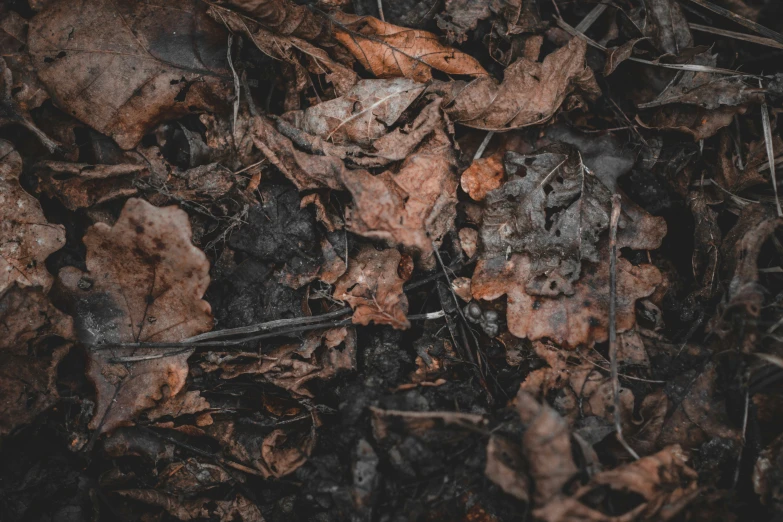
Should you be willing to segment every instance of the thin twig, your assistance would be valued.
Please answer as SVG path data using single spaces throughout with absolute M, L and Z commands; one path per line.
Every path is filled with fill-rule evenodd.
M 779 49 L 783 49 L 783 44 L 769 38 L 761 37 L 712 27 L 699 24 L 689 23 L 689 27 L 693 30 L 717 35 L 735 39 Z
M 771 127 L 768 110 L 765 96 L 765 100 L 761 105 L 762 122 L 764 134 L 769 167 L 773 188 L 778 217 L 783 217 L 783 211 L 780 204 L 776 179 L 775 160 Z
M 620 413 L 619 384 L 617 354 L 618 349 L 616 321 L 616 294 L 617 278 L 616 269 L 617 243 L 616 239 L 621 207 L 621 197 L 615 193 L 612 197 L 612 206 L 610 226 L 610 289 L 609 312 L 609 349 L 614 405 L 614 410 L 613 414 L 617 440 L 634 459 L 638 460 L 639 456 L 628 444 L 623 437 Z
M 576 26 L 576 30 L 582 33 L 586 32 L 595 22 L 607 8 L 607 4 L 599 3 L 594 7 L 588 15 L 584 17 L 580 23 Z
M 377 0 L 377 5 L 379 13 L 379 16 L 380 20 L 385 22 L 385 18 L 383 9 L 382 0 Z
M 783 43 L 783 35 L 755 22 L 747 19 L 722 7 L 716 5 L 706 0 L 690 0 L 690 1 L 715 13 L 725 17 L 739 24 L 764 36 L 772 39 L 780 43 Z
M 485 150 L 496 131 L 489 131 L 484 138 L 482 142 L 474 155 L 473 160 L 477 160 L 481 158 Z
M 743 422 L 741 441 L 741 446 L 734 475 L 733 488 L 736 488 L 739 478 L 742 459 L 746 442 L 746 435 L 748 419 L 749 405 L 749 399 L 750 393 L 746 390 L 745 398 Z

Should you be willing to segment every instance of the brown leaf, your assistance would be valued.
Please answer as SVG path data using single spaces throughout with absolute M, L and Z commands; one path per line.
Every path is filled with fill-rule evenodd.
M 381 441 L 387 438 L 393 431 L 402 429 L 408 433 L 419 436 L 426 436 L 435 431 L 453 427 L 473 430 L 483 427 L 487 424 L 487 419 L 481 415 L 467 413 L 443 411 L 427 411 L 423 412 L 415 411 L 386 410 L 375 407 L 370 407 L 372 415 L 372 428 L 375 439 Z
M 530 488 L 529 480 L 524 472 L 524 462 L 518 447 L 506 438 L 498 435 L 491 435 L 487 444 L 487 460 L 485 470 L 485 475 L 507 493 L 525 502 L 529 502 L 529 496 L 528 492 Z
M 119 3 L 108 0 L 86 0 L 76 9 L 67 2 L 52 2 L 31 20 L 28 39 L 29 49 L 39 76 L 58 106 L 95 129 L 111 137 L 124 149 L 133 148 L 145 134 L 162 121 L 190 114 L 194 110 L 213 110 L 224 105 L 229 96 L 225 47 L 226 32 L 206 15 L 206 4 L 180 0 L 169 2 L 164 7 L 137 0 Z
M 484 76 L 488 74 L 476 59 L 452 48 L 442 45 L 435 34 L 424 31 L 395 26 L 372 17 L 360 17 L 353 15 L 342 14 L 338 19 L 340 24 L 334 30 L 335 39 L 345 46 L 364 67 L 379 78 L 398 77 L 402 76 L 421 82 L 429 81 L 432 77 L 431 67 L 449 74 L 460 75 Z
M 208 410 L 210 406 L 209 402 L 202 396 L 199 391 L 194 390 L 180 393 L 157 404 L 145 413 L 150 420 L 155 421 L 165 416 L 178 417 L 182 415 L 190 415 L 202 412 Z
M 478 262 L 472 281 L 472 291 L 475 299 L 493 300 L 507 294 L 507 319 L 509 330 L 515 336 L 537 340 L 547 337 L 564 346 L 573 347 L 583 344 L 590 346 L 608 340 L 609 274 L 608 262 L 584 266 L 582 277 L 573 284 L 573 295 L 552 297 L 531 295 L 526 292 L 524 282 L 529 279 L 531 272 L 531 261 L 526 255 L 514 254 L 508 262 L 501 258 Z M 635 323 L 635 304 L 636 300 L 650 295 L 661 282 L 661 273 L 652 265 L 634 266 L 623 258 L 617 258 L 617 331 L 622 332 L 631 329 Z
M 461 187 L 470 197 L 476 201 L 482 201 L 489 192 L 498 188 L 502 185 L 505 172 L 501 155 L 494 155 L 489 157 L 476 159 L 472 163 L 461 175 Z
M 51 305 L 40 289 L 22 288 L 17 284 L 0 293 L 0 377 L 0 438 L 18 427 L 30 422 L 39 414 L 54 404 L 58 398 L 56 387 L 57 367 L 70 348 L 69 341 L 73 339 L 73 323 L 71 319 Z
M 206 12 L 216 21 L 227 26 L 231 31 L 243 34 L 264 53 L 273 58 L 286 62 L 294 68 L 295 74 L 303 78 L 302 87 L 293 89 L 297 95 L 306 85 L 312 85 L 312 81 L 307 77 L 308 72 L 315 75 L 324 74 L 327 81 L 333 84 L 336 95 L 343 95 L 357 82 L 358 76 L 352 69 L 332 59 L 326 51 L 307 42 L 314 35 L 310 30 L 300 31 L 292 27 L 275 27 L 266 23 L 264 19 L 275 18 L 281 14 L 280 9 L 291 9 L 293 16 L 302 20 L 314 20 L 323 23 L 303 6 L 298 6 L 287 0 L 268 0 L 264 2 L 249 2 L 233 1 L 227 3 L 244 11 L 264 11 L 263 16 L 256 16 L 256 20 L 262 23 L 262 28 L 255 20 L 212 4 Z M 279 20 L 285 25 L 294 20 L 286 17 Z M 324 24 L 317 29 L 329 27 Z M 261 4 L 268 4 L 268 7 L 261 7 Z M 309 36 L 301 35 L 310 32 Z
M 632 56 L 634 47 L 640 42 L 649 39 L 647 38 L 634 38 L 617 47 L 612 47 L 607 50 L 607 55 L 603 73 L 605 77 L 611 75 L 621 63 Z
M 333 378 L 340 372 L 356 369 L 356 336 L 353 328 L 344 327 L 308 335 L 300 345 L 284 345 L 267 350 L 261 355 L 256 353 L 224 354 L 211 353 L 202 367 L 208 371 L 220 370 L 220 378 L 225 379 L 233 379 L 242 375 L 260 375 L 273 384 L 301 396 L 313 397 L 313 393 L 305 386 L 312 380 L 325 381 Z
M 525 291 L 531 295 L 556 296 L 562 294 L 573 295 L 573 284 L 580 276 L 582 263 L 586 261 L 597 263 L 601 261 L 598 251 L 599 235 L 608 230 L 611 192 L 582 162 L 582 156 L 568 145 L 556 143 L 529 155 L 508 152 L 505 157 L 505 169 L 509 179 L 502 187 L 488 194 L 480 231 L 483 249 L 482 259 L 489 260 L 502 256 L 504 260 L 509 253 L 527 253 L 531 264 L 531 274 L 526 282 Z M 618 243 L 621 248 L 628 246 L 637 249 L 654 249 L 659 247 L 666 232 L 664 219 L 652 216 L 626 200 L 618 234 Z
M 686 19 L 679 4 L 673 0 L 644 0 L 644 6 L 646 14 L 645 34 L 651 37 L 657 48 L 664 53 L 679 55 L 681 50 L 691 47 L 694 42 Z
M 39 179 L 39 187 L 47 196 L 61 200 L 67 209 L 73 210 L 90 207 L 116 199 L 135 195 L 138 191 L 133 181 L 149 176 L 149 171 L 145 166 L 129 164 L 111 165 L 94 165 L 53 161 L 41 161 L 35 165 L 35 173 Z
M 253 141 L 271 163 L 281 171 L 300 190 L 323 188 L 340 189 L 344 188 L 342 180 L 347 170 L 343 162 L 339 157 L 309 154 L 296 149 L 291 140 L 282 134 L 265 118 L 259 117 L 254 120 L 254 128 Z
M 524 127 L 545 122 L 551 118 L 569 94 L 578 89 L 590 97 L 597 97 L 601 93 L 590 68 L 585 65 L 586 43 L 579 38 L 573 38 L 567 45 L 550 54 L 540 63 L 522 57 L 505 69 L 503 82 L 499 84 L 489 76 L 481 77 L 462 87 L 456 84 L 450 87 L 451 96 L 446 99 L 444 107 L 449 117 L 454 121 L 470 127 L 499 131 Z
M 8 141 L 0 141 L 0 228 L 0 294 L 16 282 L 23 286 L 41 286 L 45 292 L 51 287 L 52 277 L 48 272 L 44 263 L 47 257 L 65 245 L 65 228 L 61 225 L 49 224 L 45 218 L 39 202 L 32 196 L 22 189 L 19 183 L 19 177 L 22 171 L 22 158 Z
M 305 110 L 286 113 L 283 117 L 303 131 L 337 144 L 351 143 L 366 147 L 387 133 L 390 128 L 426 87 L 404 77 L 385 80 L 361 80 L 341 97 L 314 105 Z
M 177 394 L 183 388 L 188 372 L 187 360 L 193 349 L 180 350 L 124 365 L 113 362 L 115 357 L 138 356 L 132 349 L 101 350 L 100 344 L 122 342 L 176 341 L 210 330 L 212 321 L 209 304 L 201 299 L 209 282 L 209 264 L 204 254 L 191 244 L 190 227 L 186 213 L 175 207 L 157 208 L 140 199 L 129 199 L 113 228 L 101 222 L 91 227 L 85 235 L 87 274 L 69 266 L 61 270 L 59 278 L 64 289 L 69 295 L 80 340 L 91 347 L 87 370 L 97 389 L 98 404 L 89 428 L 106 432 L 127 423 L 138 413 L 154 406 L 160 400 Z
M 541 404 L 524 390 L 520 390 L 512 404 L 526 428 L 521 440 L 521 450 L 527 461 L 530 475 L 534 483 L 533 499 L 536 505 L 542 505 L 561 494 L 564 487 L 579 470 L 573 461 L 570 432 L 565 420 L 546 404 Z
M 490 7 L 490 3 L 485 0 L 446 0 L 443 13 L 437 17 L 438 22 L 438 27 L 446 32 L 447 38 L 450 42 L 463 43 L 467 38 L 467 32 L 475 29 L 479 21 L 489 18 L 491 14 Z
M 202 462 L 194 458 L 190 458 L 184 461 L 173 462 L 160 472 L 160 482 L 158 487 L 169 493 L 192 496 L 214 488 L 220 485 L 231 481 L 231 477 L 228 472 L 218 465 Z
M 548 522 L 590 521 L 595 522 L 630 522 L 639 520 L 664 521 L 671 519 L 701 492 L 698 486 L 698 474 L 686 465 L 687 457 L 679 446 L 674 445 L 666 448 L 655 454 L 610 470 L 603 471 L 593 476 L 588 483 L 577 490 L 572 496 L 564 498 L 556 498 L 544 506 L 534 511 L 534 517 Z M 615 491 L 627 494 L 632 493 L 643 497 L 642 502 L 620 515 L 604 514 L 599 508 L 602 504 L 601 497 L 606 497 Z M 591 498 L 599 494 L 597 499 Z
M 402 329 L 410 327 L 407 319 L 408 301 L 403 291 L 403 285 L 410 275 L 408 271 L 403 271 L 404 278 L 399 275 L 399 267 L 407 261 L 396 249 L 378 250 L 371 246 L 364 246 L 357 255 L 349 260 L 348 271 L 335 282 L 334 298 L 348 303 L 354 310 L 353 323 L 367 325 L 372 321 L 377 324 L 387 324 Z
M 221 0 L 219 3 L 241 11 L 252 17 L 270 30 L 281 35 L 289 35 L 308 40 L 314 40 L 325 37 L 328 33 L 328 26 L 322 18 L 315 14 L 305 6 L 296 4 L 293 0 Z
M 457 180 L 455 174 L 456 159 L 453 147 L 443 128 L 443 119 L 440 126 L 433 129 L 433 133 L 409 156 L 405 159 L 397 172 L 388 171 L 376 176 L 362 170 L 346 171 L 342 173 L 343 183 L 353 196 L 353 206 L 345 213 L 350 231 L 374 239 L 381 239 L 392 245 L 400 245 L 417 257 L 420 264 L 425 267 L 434 267 L 433 243 L 438 246 L 446 233 L 451 229 L 456 212 L 456 198 Z M 439 102 L 435 100 L 428 109 L 436 110 Z
M 196 519 L 219 517 L 220 522 L 233 522 L 237 520 L 244 522 L 264 522 L 264 518 L 260 510 L 243 496 L 238 495 L 231 501 L 218 501 L 208 498 L 186 499 L 154 489 L 128 489 L 115 492 L 124 497 L 165 509 L 172 516 L 183 521 L 188 521 Z

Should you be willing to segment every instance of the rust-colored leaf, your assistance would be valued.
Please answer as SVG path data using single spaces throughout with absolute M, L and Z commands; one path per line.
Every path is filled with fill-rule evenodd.
M 364 246 L 360 252 L 349 260 L 348 271 L 335 282 L 334 298 L 345 301 L 354 309 L 353 323 L 368 325 L 371 321 L 377 324 L 388 324 L 398 328 L 406 328 L 410 325 L 407 319 L 408 303 L 407 298 L 403 292 L 403 285 L 409 276 L 409 272 L 404 278 L 399 275 L 399 267 L 407 260 L 395 249 L 377 250 L 371 246 Z
M 361 17 L 342 14 L 339 19 L 340 25 L 335 28 L 335 39 L 345 46 L 361 64 L 378 78 L 398 77 L 402 76 L 424 83 L 432 78 L 431 67 L 448 74 L 459 75 L 484 76 L 488 74 L 475 58 L 440 43 L 437 36 L 429 32 L 399 27 L 369 16 Z
M 0 140 L 0 210 L 0 294 L 16 282 L 23 286 L 39 286 L 48 292 L 53 280 L 44 263 L 47 256 L 65 245 L 65 231 L 63 226 L 48 223 L 38 201 L 20 186 L 19 177 L 22 171 L 22 158 L 9 142 Z
M 84 239 L 87 249 L 86 274 L 72 267 L 63 268 L 58 277 L 68 295 L 80 340 L 91 346 L 87 372 L 97 388 L 98 406 L 89 427 L 105 432 L 127 423 L 138 413 L 154 406 L 158 401 L 176 395 L 184 385 L 188 370 L 187 359 L 193 349 L 159 353 L 147 359 L 142 356 L 150 353 L 124 349 L 107 350 L 100 345 L 107 343 L 151 341 L 177 341 L 211 329 L 212 321 L 209 304 L 201 299 L 209 281 L 209 265 L 204 254 L 192 245 L 187 214 L 175 207 L 157 208 L 140 199 L 129 199 L 114 227 L 99 223 L 89 229 Z M 125 364 L 116 361 L 129 358 Z

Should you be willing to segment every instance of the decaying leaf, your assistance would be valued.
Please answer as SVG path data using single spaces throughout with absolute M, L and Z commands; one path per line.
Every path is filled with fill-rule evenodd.
M 39 187 L 48 197 L 60 199 L 66 207 L 71 210 L 89 207 L 119 198 L 136 195 L 138 191 L 133 182 L 137 179 L 146 177 L 150 174 L 145 166 L 131 164 L 109 165 L 93 165 L 53 161 L 43 161 L 36 164 L 35 171 L 40 181 Z
M 541 404 L 528 392 L 520 390 L 514 400 L 512 406 L 526 427 L 521 443 L 521 450 L 527 462 L 530 475 L 534 482 L 533 499 L 536 505 L 542 505 L 561 495 L 564 487 L 579 470 L 573 462 L 570 431 L 564 419 L 554 410 L 546 404 Z M 516 488 L 522 488 L 525 484 L 516 484 Z
M 68 295 L 80 341 L 91 346 L 87 370 L 97 389 L 98 405 L 89 427 L 105 432 L 127 423 L 138 413 L 154 406 L 160 400 L 178 394 L 184 385 L 188 370 L 187 359 L 193 349 L 156 354 L 147 360 L 131 349 L 105 349 L 100 346 L 107 343 L 166 341 L 177 341 L 211 329 L 212 321 L 209 304 L 201 299 L 209 282 L 209 264 L 204 254 L 192 245 L 187 214 L 175 207 L 157 208 L 140 199 L 129 199 L 113 228 L 100 222 L 89 229 L 83 240 L 87 248 L 86 274 L 73 267 L 63 268 L 59 275 L 61 285 Z M 130 365 L 118 364 L 115 358 L 131 357 Z
M 229 98 L 224 30 L 206 15 L 206 4 L 180 0 L 169 2 L 164 6 L 138 1 L 116 3 L 109 0 L 88 0 L 75 9 L 69 2 L 52 2 L 30 22 L 28 42 L 29 50 L 41 80 L 58 106 L 95 129 L 110 136 L 124 149 L 133 148 L 145 134 L 161 121 L 189 114 L 193 110 L 215 110 Z
M 0 293 L 0 369 L 0 437 L 5 436 L 16 428 L 30 422 L 40 413 L 54 404 L 59 399 L 55 385 L 58 364 L 68 351 L 73 335 L 73 324 L 72 319 L 56 309 L 39 289 L 24 288 L 14 285 Z
M 124 497 L 165 509 L 168 513 L 179 520 L 186 521 L 197 519 L 219 517 L 214 519 L 223 522 L 232 522 L 238 520 L 245 522 L 264 522 L 264 518 L 260 510 L 243 496 L 238 495 L 232 500 L 223 500 L 217 501 L 205 498 L 185 499 L 154 489 L 132 490 L 120 490 L 116 493 Z
M 192 496 L 202 493 L 231 481 L 231 476 L 220 466 L 200 461 L 194 457 L 183 461 L 175 462 L 166 467 L 161 474 L 159 487 L 169 493 Z
M 371 246 L 365 246 L 357 255 L 349 260 L 348 271 L 335 282 L 334 298 L 348 303 L 354 310 L 353 323 L 368 325 L 371 321 L 377 324 L 388 324 L 398 328 L 406 328 L 410 325 L 407 318 L 408 304 L 407 298 L 403 292 L 403 285 L 410 275 L 410 269 L 404 267 L 412 262 L 409 257 L 401 255 L 395 248 L 379 251 Z
M 53 278 L 48 272 L 44 263 L 48 255 L 65 245 L 65 233 L 63 225 L 48 224 L 38 201 L 20 186 L 19 177 L 22 171 L 22 158 L 8 141 L 0 141 L 0 211 L 0 294 L 16 282 L 23 286 L 40 286 L 47 292 L 52 283 Z
M 575 520 L 597 522 L 629 522 L 638 520 L 663 521 L 673 518 L 695 497 L 701 493 L 697 482 L 698 474 L 687 466 L 687 456 L 679 446 L 675 445 L 666 448 L 655 454 L 621 466 L 615 469 L 603 471 L 593 476 L 587 484 L 578 489 L 569 497 L 555 499 L 534 512 L 536 517 L 547 522 L 567 522 Z M 606 513 L 601 509 L 603 502 L 615 492 L 626 494 L 632 493 L 641 497 L 632 508 L 617 513 Z
M 487 419 L 481 415 L 457 412 L 439 411 L 428 411 L 424 412 L 410 411 L 388 410 L 372 407 L 372 426 L 374 437 L 379 441 L 383 441 L 393 432 L 401 429 L 406 432 L 420 436 L 432 435 L 431 432 L 448 428 L 476 429 L 486 425 Z
M 340 25 L 335 28 L 335 39 L 345 46 L 361 64 L 378 78 L 398 77 L 402 76 L 424 83 L 432 78 L 431 67 L 451 75 L 487 76 L 488 74 L 475 58 L 440 43 L 437 36 L 429 32 L 404 28 L 387 23 L 373 17 L 360 17 L 342 14 L 339 19 Z
M 506 154 L 505 165 L 509 180 L 500 188 L 488 194 L 481 228 L 482 258 L 488 260 L 506 256 L 510 253 L 525 253 L 529 256 L 531 275 L 526 281 L 525 291 L 530 295 L 552 296 L 573 294 L 573 282 L 579 278 L 583 261 L 599 263 L 598 241 L 600 234 L 608 229 L 611 192 L 582 162 L 581 155 L 565 144 L 555 144 L 530 155 L 521 155 L 511 152 Z M 627 203 L 618 234 L 619 247 L 630 246 L 639 249 L 658 249 L 666 232 L 665 222 L 660 218 L 655 218 Z
M 485 471 L 485 475 L 509 494 L 520 500 L 528 502 L 530 485 L 524 470 L 524 464 L 519 447 L 503 436 L 491 435 L 487 444 L 487 461 Z
M 207 12 L 216 22 L 224 24 L 232 31 L 243 34 L 264 53 L 276 59 L 284 61 L 293 66 L 298 76 L 306 78 L 308 72 L 314 74 L 324 74 L 327 81 L 333 84 L 337 95 L 345 94 L 358 80 L 357 74 L 350 68 L 332 59 L 326 51 L 305 40 L 314 36 L 310 28 L 304 29 L 308 24 L 298 27 L 288 26 L 282 31 L 271 29 L 275 24 L 268 25 L 265 20 L 275 19 L 288 9 L 290 14 L 301 21 L 310 20 L 317 20 L 310 11 L 287 0 L 280 1 L 276 0 L 267 2 L 229 2 L 232 6 L 244 11 L 256 12 L 254 19 L 211 4 Z M 294 20 L 285 15 L 278 20 L 286 26 Z M 260 4 L 268 4 L 268 7 L 260 8 Z M 319 24 L 318 29 L 328 27 Z M 260 26 L 256 21 L 260 22 L 264 27 Z M 263 15 L 258 15 L 263 10 Z
M 286 113 L 284 117 L 301 130 L 337 144 L 351 143 L 367 147 L 388 132 L 388 128 L 394 124 L 408 107 L 424 90 L 424 86 L 406 78 L 396 78 L 385 80 L 361 80 L 354 87 L 339 98 L 323 102 L 305 110 Z
M 225 354 L 210 353 L 202 367 L 208 371 L 220 370 L 220 378 L 225 379 L 233 379 L 242 375 L 262 375 L 264 379 L 282 388 L 301 396 L 312 397 L 313 393 L 305 386 L 314 379 L 323 380 L 331 379 L 341 372 L 356 369 L 356 339 L 354 329 L 345 327 L 308 335 L 300 345 L 284 345 L 276 347 L 262 355 L 255 353 Z
M 166 416 L 174 417 L 178 417 L 182 415 L 190 415 L 204 412 L 210 408 L 209 402 L 203 397 L 199 391 L 195 390 L 177 394 L 173 397 L 169 397 L 155 405 L 154 407 L 146 411 L 147 418 L 154 421 Z
M 456 161 L 453 147 L 441 123 L 412 154 L 405 159 L 397 172 L 388 171 L 376 176 L 362 170 L 343 171 L 343 183 L 353 197 L 353 205 L 346 214 L 349 230 L 366 237 L 383 240 L 393 245 L 401 245 L 417 257 L 417 261 L 424 267 L 434 267 L 433 247 L 439 245 L 445 234 L 451 229 L 456 212 L 456 193 L 457 181 L 455 173 Z
M 476 159 L 462 174 L 460 183 L 463 190 L 473 199 L 477 201 L 482 201 L 486 197 L 488 193 L 498 188 L 502 185 L 505 172 L 501 155 L 494 155 L 489 157 Z
M 527 256 L 515 254 L 507 262 L 503 257 L 477 263 L 471 286 L 474 299 L 493 300 L 507 294 L 507 320 L 510 332 L 516 336 L 533 340 L 549 338 L 566 346 L 573 347 L 583 344 L 590 345 L 608 340 L 609 279 L 609 263 L 589 264 L 583 268 L 583 275 L 573 285 L 573 294 L 554 297 L 530 295 L 523 284 L 531 277 L 531 261 Z M 625 259 L 619 258 L 617 264 L 617 331 L 622 332 L 631 329 L 635 323 L 635 302 L 639 299 L 651 295 L 661 280 L 661 273 L 652 265 L 634 266 Z
M 219 3 L 244 12 L 276 34 L 289 35 L 308 40 L 316 40 L 327 35 L 327 26 L 324 21 L 305 6 L 296 4 L 293 0 L 223 0 Z
M 671 0 L 644 0 L 645 11 L 647 15 L 645 29 L 646 35 L 651 38 L 660 51 L 670 54 L 677 55 L 683 50 L 693 45 L 693 39 L 686 19 L 678 2 Z
M 584 93 L 589 97 L 596 97 L 601 94 L 592 71 L 585 63 L 586 43 L 579 38 L 573 38 L 568 44 L 549 55 L 540 63 L 521 57 L 506 69 L 503 82 L 499 84 L 489 76 L 481 77 L 467 84 L 453 83 L 448 87 L 450 94 L 444 100 L 446 112 L 452 120 L 467 126 L 488 130 L 507 130 L 543 123 L 551 118 L 569 94 L 577 90 Z

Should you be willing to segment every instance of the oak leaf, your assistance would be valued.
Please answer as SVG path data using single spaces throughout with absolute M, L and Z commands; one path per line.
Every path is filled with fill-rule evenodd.
M 89 427 L 104 433 L 128 422 L 138 413 L 154 406 L 161 400 L 175 395 L 183 388 L 188 371 L 187 360 L 193 349 L 177 350 L 148 358 L 128 348 L 115 348 L 108 350 L 100 345 L 127 342 L 177 341 L 212 329 L 212 320 L 209 303 L 201 299 L 209 283 L 209 264 L 204 253 L 192 245 L 190 226 L 186 213 L 175 207 L 157 208 L 140 199 L 129 199 L 114 226 L 99 223 L 88 229 L 83 241 L 87 248 L 86 273 L 72 267 L 62 269 L 58 277 L 69 298 L 80 340 L 90 346 L 87 371 L 97 390 L 97 408 Z M 129 358 L 123 363 L 117 363 L 115 358 Z
M 609 262 L 589 263 L 583 269 L 582 275 L 573 285 L 573 295 L 543 296 L 530 295 L 525 288 L 525 282 L 530 279 L 533 263 L 528 255 L 515 254 L 507 261 L 502 257 L 478 261 L 471 284 L 474 299 L 493 300 L 507 294 L 507 319 L 509 330 L 515 336 L 534 340 L 549 338 L 563 346 L 574 347 L 584 344 L 589 346 L 608 340 L 609 280 Z M 635 304 L 638 299 L 651 295 L 662 280 L 660 272 L 652 265 L 634 266 L 622 257 L 617 259 L 617 331 L 622 332 L 631 329 L 635 323 Z
M 0 294 L 16 282 L 23 286 L 40 286 L 46 292 L 51 286 L 53 278 L 48 272 L 44 263 L 47 257 L 65 245 L 65 231 L 63 226 L 48 223 L 38 201 L 20 186 L 19 177 L 22 171 L 22 158 L 9 142 L 0 140 L 0 208 Z
M 179 0 L 160 5 L 140 1 L 116 2 L 109 0 L 85 0 L 76 10 L 70 2 L 51 2 L 31 20 L 28 39 L 29 51 L 40 78 L 57 106 L 102 133 L 110 136 L 124 149 L 134 148 L 144 135 L 162 121 L 186 115 L 195 110 L 213 110 L 224 105 L 229 96 L 228 72 L 225 49 L 225 31 L 207 16 L 205 4 Z
M 482 76 L 469 83 L 453 82 L 445 87 L 448 94 L 444 101 L 445 111 L 452 120 L 469 127 L 498 131 L 519 128 L 542 123 L 550 119 L 569 95 L 577 90 L 592 98 L 601 94 L 591 69 L 585 63 L 586 43 L 579 38 L 573 38 L 567 45 L 550 54 L 540 63 L 521 57 L 504 71 L 504 82 L 500 83 L 488 76 Z
M 138 179 L 150 176 L 147 168 L 143 166 L 130 164 L 110 165 L 94 165 L 55 161 L 40 161 L 35 166 L 35 173 L 38 177 L 40 190 L 50 197 L 58 199 L 70 210 L 89 207 L 119 198 L 136 195 L 138 191 L 133 182 Z
M 401 264 L 409 263 L 411 258 L 403 257 L 395 248 L 379 251 L 371 246 L 364 246 L 356 256 L 348 261 L 348 271 L 335 282 L 334 298 L 348 303 L 354 310 L 353 323 L 367 325 L 372 321 L 377 324 L 388 324 L 398 328 L 406 328 L 410 325 L 407 319 L 408 303 L 407 298 L 403 292 L 403 285 L 411 273 L 407 270 L 403 270 L 404 278 L 399 276 Z
M 424 31 L 395 26 L 370 16 L 361 17 L 343 14 L 338 18 L 339 24 L 334 30 L 334 38 L 344 45 L 363 66 L 377 77 L 384 78 L 403 76 L 421 82 L 429 81 L 432 77 L 432 68 L 454 75 L 486 76 L 488 74 L 476 59 L 455 49 L 442 45 L 435 34 Z

